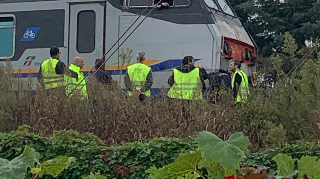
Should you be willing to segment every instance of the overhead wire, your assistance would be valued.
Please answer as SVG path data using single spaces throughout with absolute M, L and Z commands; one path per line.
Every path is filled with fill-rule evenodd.
M 96 65 L 98 65 L 102 60 L 103 62 L 98 68 L 100 69 L 112 56 L 126 41 L 135 31 L 144 21 L 155 8 L 158 5 L 163 1 L 161 0 L 157 2 L 159 3 L 155 4 L 154 3 L 154 1 L 155 0 L 153 0 L 136 19 L 122 35 L 103 56 L 99 61 L 95 63 L 94 67 L 85 75 L 84 79 L 81 80 L 75 87 L 67 96 L 67 97 L 71 97 L 70 96 L 74 91 L 79 90 L 78 88 L 80 85 L 80 90 L 85 86 L 81 85 L 82 82 L 87 79 L 88 75 L 92 72 Z M 106 56 L 113 48 L 125 35 L 130 29 L 140 18 L 152 5 L 153 3 L 153 7 L 145 16 L 142 20 L 133 30 L 124 40 L 113 52 L 107 59 L 103 61 L 103 60 Z M 94 75 L 98 72 L 96 71 L 92 74 Z
M 295 67 L 294 65 L 290 71 L 289 71 L 287 76 L 290 76 L 294 71 L 300 67 L 307 58 L 307 54 L 308 56 L 311 52 L 312 53 L 313 48 L 316 48 L 314 47 L 313 47 L 309 49 L 304 55 L 295 65 Z M 320 40 L 320 39 L 319 39 L 314 43 L 317 44 Z

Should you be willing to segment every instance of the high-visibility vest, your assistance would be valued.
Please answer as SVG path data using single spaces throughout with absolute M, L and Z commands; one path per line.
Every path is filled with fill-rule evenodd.
M 59 61 L 58 59 L 46 59 L 41 65 L 42 75 L 45 89 L 48 89 L 55 88 L 63 86 L 64 78 L 63 74 L 56 74 L 56 73 L 55 69 L 57 64 Z
M 171 98 L 183 99 L 190 100 L 194 100 L 203 99 L 202 92 L 200 76 L 199 72 L 199 68 L 195 68 L 195 69 L 191 71 L 188 73 L 183 73 L 176 69 L 173 70 L 174 76 L 174 83 L 170 90 L 169 90 L 167 95 Z
M 64 80 L 66 91 L 67 96 L 71 97 L 72 96 L 77 93 L 85 97 L 86 98 L 88 97 L 87 93 L 86 82 L 84 75 L 80 70 L 80 67 L 77 66 L 73 64 L 71 64 L 69 68 L 72 71 L 77 73 L 78 77 L 79 78 L 75 78 L 68 76 L 66 73 L 64 76 Z
M 249 87 L 248 78 L 246 74 L 240 69 L 237 69 L 235 73 L 233 75 L 231 85 L 232 89 L 234 89 L 235 77 L 238 73 L 242 80 L 241 81 L 238 93 L 237 92 L 236 102 L 247 102 L 248 97 L 249 93 Z
M 147 78 L 147 77 L 151 69 L 150 67 L 142 63 L 138 63 L 128 66 L 128 73 L 132 86 L 131 88 L 132 90 L 137 89 L 142 89 L 142 91 L 145 87 L 145 85 Z M 140 93 L 143 94 L 147 96 L 150 96 L 151 94 L 150 90 L 145 91 Z M 128 91 L 127 93 L 130 97 L 131 96 L 133 95 L 132 91 Z

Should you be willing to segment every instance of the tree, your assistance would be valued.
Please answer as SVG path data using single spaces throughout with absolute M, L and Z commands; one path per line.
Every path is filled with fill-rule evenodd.
M 260 51 L 263 56 L 270 56 L 274 51 L 281 53 L 284 39 L 284 32 L 290 32 L 300 48 L 304 46 L 305 40 L 314 40 L 319 38 L 320 20 L 320 1 L 316 0 L 246 0 L 230 0 L 231 5 L 233 6 L 236 12 L 256 42 Z

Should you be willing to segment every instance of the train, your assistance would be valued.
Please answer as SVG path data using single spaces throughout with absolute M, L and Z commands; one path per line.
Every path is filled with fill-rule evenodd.
M 143 50 L 146 55 L 145 64 L 152 68 L 154 82 L 151 92 L 156 95 L 160 90 L 169 88 L 167 81 L 174 68 L 181 66 L 181 62 L 184 56 L 189 55 L 194 57 L 196 64 L 206 69 L 208 73 L 217 71 L 221 69 L 227 70 L 230 59 L 239 60 L 243 63 L 242 68 L 249 77 L 256 72 L 255 58 L 256 48 L 254 41 L 237 16 L 227 0 L 174 0 L 170 3 L 168 8 L 155 8 L 153 0 L 0 0 L 0 65 L 6 65 L 7 61 L 11 62 L 15 79 L 24 80 L 31 79 L 33 89 L 37 88 L 37 77 L 41 63 L 50 57 L 49 51 L 52 46 L 58 46 L 61 52 L 60 60 L 68 64 L 72 63 L 75 56 L 81 56 L 84 60 L 85 66 L 82 70 L 85 74 L 90 73 L 95 64 L 95 60 L 103 57 L 106 62 L 104 67 L 124 89 L 123 77 L 128 65 L 136 62 L 136 53 Z M 132 50 L 132 59 L 125 63 L 121 57 L 121 53 L 127 49 Z

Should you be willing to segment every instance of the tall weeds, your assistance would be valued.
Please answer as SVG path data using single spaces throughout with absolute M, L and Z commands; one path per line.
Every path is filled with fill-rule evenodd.
M 14 129 L 23 124 L 30 125 L 33 132 L 44 135 L 51 134 L 53 130 L 72 129 L 82 132 L 91 132 L 97 135 L 109 144 L 119 143 L 123 141 L 146 140 L 156 136 L 185 137 L 194 135 L 203 130 L 208 130 L 223 138 L 227 138 L 232 133 L 236 131 L 243 131 L 249 136 L 255 147 L 262 147 L 270 145 L 270 143 L 282 145 L 283 141 L 301 139 L 317 140 L 320 135 L 319 130 L 319 107 L 318 103 L 319 99 L 314 99 L 316 92 L 320 92 L 318 87 L 313 90 L 297 90 L 297 80 L 294 85 L 278 83 L 275 89 L 257 89 L 251 88 L 250 99 L 247 104 L 234 106 L 233 100 L 224 100 L 223 103 L 212 104 L 204 100 L 187 103 L 166 98 L 150 98 L 145 106 L 139 102 L 137 97 L 128 97 L 117 84 L 108 86 L 103 86 L 90 77 L 88 83 L 89 100 L 85 101 L 77 98 L 66 99 L 63 94 L 56 94 L 48 96 L 39 85 L 36 95 L 32 95 L 32 91 L 29 82 L 15 81 L 10 73 L 10 68 L 1 67 L 0 118 L 0 131 L 8 131 Z M 189 109 L 191 118 L 187 119 L 183 117 L 182 107 Z M 230 94 L 225 93 L 221 95 L 230 98 Z M 16 93 L 12 86 L 19 86 Z M 301 78 L 299 82 L 307 79 Z M 278 131 L 276 126 L 280 126 Z M 287 132 L 279 134 L 285 130 Z
M 243 131 L 250 139 L 254 149 L 269 146 L 282 146 L 286 143 L 299 139 L 317 141 L 320 136 L 320 101 L 319 97 L 320 91 L 320 64 L 311 60 L 307 60 L 296 74 L 289 77 L 283 77 L 279 76 L 275 88 L 250 88 L 250 96 L 247 104 L 235 105 L 232 96 L 227 92 L 221 90 L 220 94 L 222 101 L 212 104 L 207 100 L 195 101 L 191 103 L 166 98 L 165 89 L 161 98 L 150 98 L 145 105 L 139 102 L 137 97 L 128 97 L 116 81 L 112 85 L 104 86 L 96 82 L 94 77 L 90 77 L 87 83 L 89 96 L 89 100 L 83 100 L 76 98 L 66 99 L 64 94 L 55 94 L 48 96 L 41 86 L 37 86 L 37 93 L 33 96 L 31 79 L 19 80 L 13 77 L 10 63 L 0 67 L 0 132 L 12 130 L 23 124 L 29 125 L 34 132 L 42 135 L 51 134 L 53 130 L 72 129 L 82 132 L 91 132 L 97 135 L 107 143 L 112 144 L 119 143 L 123 141 L 147 140 L 156 136 L 183 137 L 192 136 L 203 130 L 211 131 L 222 138 L 226 138 L 231 134 L 237 131 Z M 277 74 L 281 74 L 280 58 L 274 57 L 273 68 L 277 68 Z M 184 118 L 183 108 L 189 110 L 190 118 Z

